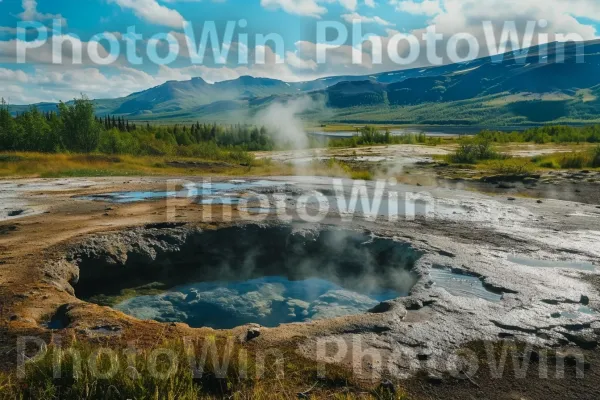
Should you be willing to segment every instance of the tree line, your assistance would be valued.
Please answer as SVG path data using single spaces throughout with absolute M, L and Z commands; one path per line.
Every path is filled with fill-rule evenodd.
M 516 132 L 481 131 L 477 136 L 499 143 L 524 142 L 532 142 L 537 144 L 554 143 L 600 143 L 600 125 L 574 126 L 562 126 L 551 125 L 528 129 L 520 132 Z
M 266 128 L 247 125 L 225 125 L 195 123 L 190 125 L 153 126 L 148 123 L 141 126 L 122 117 L 107 115 L 99 118 L 95 115 L 93 102 L 83 97 L 68 103 L 59 103 L 55 112 L 42 113 L 34 106 L 27 111 L 15 116 L 11 115 L 8 105 L 2 100 L 0 107 L 0 151 L 65 152 L 146 155 L 172 155 L 213 158 L 220 153 L 238 154 L 240 158 L 248 158 L 243 153 L 247 151 L 272 150 L 275 146 L 273 138 Z
M 365 126 L 356 130 L 358 135 L 348 138 L 332 138 L 329 142 L 329 147 L 352 147 L 391 144 L 427 144 L 434 145 L 443 143 L 441 137 L 429 137 L 424 133 L 407 133 L 399 135 L 393 135 L 389 129 L 381 130 L 374 126 Z

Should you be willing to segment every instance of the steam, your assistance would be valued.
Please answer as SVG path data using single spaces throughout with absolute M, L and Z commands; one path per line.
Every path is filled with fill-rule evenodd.
M 271 105 L 256 115 L 257 125 L 265 126 L 270 131 L 274 133 L 274 138 L 278 146 L 283 147 L 292 147 L 292 149 L 305 149 L 309 147 L 309 141 L 302 121 L 300 118 L 301 115 L 310 111 L 316 111 L 322 108 L 322 104 L 308 96 L 304 96 L 283 102 L 278 102 Z

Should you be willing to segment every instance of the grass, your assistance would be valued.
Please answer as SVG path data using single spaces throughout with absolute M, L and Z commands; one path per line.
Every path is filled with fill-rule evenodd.
M 335 160 L 331 163 L 315 162 L 301 169 L 294 165 L 283 163 L 276 163 L 269 159 L 254 160 L 250 165 L 238 165 L 193 158 L 186 158 L 170 156 L 147 156 L 139 157 L 126 155 L 110 156 L 99 154 L 84 155 L 80 154 L 15 153 L 0 153 L 0 177 L 25 178 L 53 178 L 127 176 L 185 176 L 204 175 L 208 174 L 226 176 L 270 176 L 277 175 L 281 176 L 301 174 L 322 176 L 347 177 L 366 180 L 374 179 L 372 172 L 364 168 L 360 168 Z
M 560 153 L 538 156 L 531 159 L 532 163 L 541 168 L 550 169 L 581 169 L 586 168 L 591 169 L 596 168 L 600 168 L 600 146 L 584 151 L 575 151 L 567 153 Z
M 457 150 L 443 159 L 455 169 L 473 169 L 505 175 L 518 175 L 529 174 L 539 170 L 548 169 L 586 169 L 600 168 L 600 146 L 593 147 L 585 145 L 573 146 L 568 147 L 572 151 L 555 153 L 531 157 L 512 157 L 498 151 L 496 146 L 492 146 L 492 142 L 474 139 L 462 139 Z M 503 151 L 511 151 L 510 145 L 502 145 Z
M 170 156 L 136 156 L 122 155 L 118 156 L 70 154 L 21 153 L 0 153 L 0 177 L 37 177 L 46 178 L 79 177 L 124 176 L 180 175 L 200 175 L 208 173 L 227 175 L 261 175 L 288 169 L 281 165 L 275 165 L 265 161 L 254 160 L 251 165 L 230 164 L 208 160 Z M 171 162 L 190 163 L 184 164 L 180 167 L 175 166 Z M 195 166 L 191 163 L 195 163 L 200 166 Z
M 535 171 L 535 166 L 530 159 L 524 158 L 506 158 L 508 159 L 496 160 L 492 160 L 482 164 L 495 173 L 501 175 L 522 175 L 532 173 Z
M 127 399 L 170 399 L 174 400 L 199 399 L 288 399 L 299 398 L 322 399 L 356 399 L 407 400 L 407 395 L 397 386 L 396 393 L 383 389 L 378 383 L 366 384 L 354 379 L 350 371 L 336 365 L 327 365 L 325 374 L 319 373 L 318 364 L 297 354 L 295 344 L 278 349 L 279 357 L 260 352 L 265 350 L 250 344 L 243 345 L 231 337 L 214 335 L 192 342 L 177 341 L 163 344 L 155 349 L 161 351 L 139 350 L 134 355 L 121 349 L 101 353 L 92 345 L 74 342 L 69 349 L 50 348 L 44 357 L 26 364 L 24 379 L 0 374 L 0 398 L 48 400 Z M 194 376 L 190 362 L 199 363 L 204 349 L 208 350 L 201 376 Z M 53 378 L 56 365 L 60 367 L 61 378 Z

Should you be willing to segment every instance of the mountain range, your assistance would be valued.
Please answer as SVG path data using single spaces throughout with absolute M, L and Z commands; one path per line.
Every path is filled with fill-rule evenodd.
M 286 102 L 306 95 L 314 100 L 314 107 L 304 112 L 303 117 L 316 122 L 482 125 L 525 125 L 549 123 L 591 123 L 600 121 L 600 41 L 581 43 L 582 49 L 573 43 L 564 44 L 564 62 L 561 56 L 560 46 L 555 43 L 529 48 L 527 54 L 507 53 L 500 62 L 490 56 L 463 63 L 387 72 L 364 76 L 334 76 L 307 82 L 292 83 L 274 79 L 243 76 L 236 79 L 210 84 L 199 77 L 187 81 L 172 81 L 122 98 L 94 100 L 98 115 L 121 115 L 133 120 L 166 121 L 244 121 L 275 102 Z M 44 103 L 35 105 L 43 111 L 55 109 L 55 104 Z M 16 112 L 24 110 L 26 106 L 12 106 L 11 111 Z M 583 52 L 584 62 L 577 62 L 579 51 Z

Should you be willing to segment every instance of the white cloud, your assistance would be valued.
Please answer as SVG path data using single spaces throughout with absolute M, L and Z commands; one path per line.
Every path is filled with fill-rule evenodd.
M 90 48 L 90 43 L 101 58 L 107 58 L 109 55 L 103 45 L 98 42 L 84 42 L 77 38 L 67 35 L 54 35 L 53 39 L 43 42 L 26 42 L 16 39 L 5 41 L 0 41 L 0 63 L 14 64 L 18 62 L 18 47 L 25 48 L 29 45 L 37 44 L 42 46 L 25 50 L 25 62 L 32 64 L 53 64 L 55 60 L 61 59 L 61 63 L 56 67 L 68 68 L 73 65 L 81 59 L 81 64 L 92 64 L 87 50 Z M 63 46 L 53 45 L 53 40 L 60 42 L 64 41 Z
M 431 16 L 439 14 L 442 11 L 440 3 L 440 0 L 425 0 L 418 2 L 413 1 L 415 0 L 391 0 L 389 4 L 396 5 L 397 10 L 417 15 L 424 15 Z
M 63 18 L 62 15 L 58 14 L 40 13 L 37 9 L 37 0 L 22 0 L 22 6 L 24 11 L 17 16 L 24 21 L 42 21 L 56 19 L 61 20 L 63 26 L 66 25 L 66 19 Z
M 385 26 L 390 26 L 395 25 L 377 16 L 371 17 L 364 16 L 354 12 L 355 13 L 345 14 L 341 16 L 345 21 L 349 23 L 358 22 L 365 24 L 370 23 L 374 23 Z
M 327 9 L 324 7 L 319 5 L 316 0 L 261 0 L 261 5 L 266 8 L 271 9 L 278 9 L 280 8 L 284 11 L 290 14 L 313 17 L 317 18 L 326 13 Z
M 358 4 L 358 0 L 261 0 L 261 4 L 264 8 L 275 10 L 280 9 L 290 14 L 319 18 L 328 12 L 327 8 L 321 4 L 339 3 L 346 9 L 350 11 L 355 11 Z M 369 4 L 374 0 L 367 0 Z
M 318 66 L 314 60 L 310 59 L 304 59 L 299 56 L 298 52 L 294 52 L 288 51 L 286 54 L 286 63 L 292 67 L 297 69 L 304 70 L 316 70 Z
M 118 4 L 121 8 L 132 10 L 136 16 L 146 21 L 157 25 L 168 26 L 168 27 L 182 29 L 185 21 L 182 15 L 177 11 L 169 8 L 158 3 L 157 0 L 107 0 L 110 2 Z
M 542 3 L 538 0 L 443 0 L 443 10 L 433 17 L 429 25 L 436 25 L 437 31 L 446 35 L 451 35 L 458 32 L 470 33 L 479 39 L 484 44 L 482 21 L 491 21 L 498 32 L 504 25 L 505 21 L 515 21 L 522 35 L 524 25 L 528 21 L 536 21 L 545 20 L 549 22 L 546 28 L 537 28 L 536 33 L 547 33 L 551 34 L 560 33 L 575 33 L 580 35 L 586 40 L 594 39 L 596 35 L 596 30 L 594 26 L 585 24 L 577 20 L 577 16 L 600 20 L 600 3 L 595 0 L 575 0 L 571 1 L 555 0 L 546 0 Z

